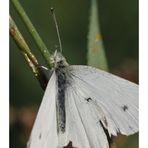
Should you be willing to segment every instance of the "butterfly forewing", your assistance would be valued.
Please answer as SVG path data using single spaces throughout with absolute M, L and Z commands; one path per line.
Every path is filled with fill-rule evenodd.
M 56 77 L 55 73 L 53 73 L 48 84 L 44 94 L 44 96 L 35 121 L 31 134 L 30 138 L 27 145 L 27 148 L 49 148 L 49 147 L 53 148 L 57 148 L 58 144 L 57 128 L 56 113 Z
M 133 83 L 108 73 L 98 69 L 87 66 L 70 66 L 69 69 L 73 75 L 72 80 L 73 78 L 73 84 L 87 96 L 87 102 L 93 104 L 94 107 L 94 112 L 96 112 L 95 110 L 101 110 L 102 112 L 102 119 L 104 119 L 104 121 L 102 121 L 108 130 L 110 134 L 116 135 L 119 132 L 123 134 L 128 135 L 132 134 L 138 131 L 138 87 L 137 85 Z

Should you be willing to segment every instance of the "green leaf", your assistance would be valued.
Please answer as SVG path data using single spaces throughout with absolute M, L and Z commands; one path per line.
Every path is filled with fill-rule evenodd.
M 107 62 L 105 54 L 105 52 L 102 39 L 100 30 L 99 25 L 98 15 L 97 2 L 96 0 L 92 0 L 92 2 L 90 10 L 90 18 L 88 38 L 88 56 L 87 54 L 88 65 L 90 65 L 104 70 L 108 70 Z

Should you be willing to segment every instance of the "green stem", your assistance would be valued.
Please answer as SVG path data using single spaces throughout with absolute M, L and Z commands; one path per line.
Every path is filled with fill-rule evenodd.
M 15 41 L 19 48 L 22 52 L 23 56 L 24 54 L 25 60 L 26 60 L 28 64 L 31 68 L 35 76 L 37 77 L 39 72 L 38 71 L 38 67 L 37 69 L 38 65 L 38 62 L 36 58 L 31 51 L 29 47 L 25 41 L 19 30 L 16 25 L 12 18 L 10 16 L 9 21 L 9 25 L 10 25 L 9 27 L 10 33 L 12 37 Z
M 11 0 L 15 7 L 18 13 L 21 17 L 27 27 L 33 38 L 38 46 L 40 50 L 40 51 L 49 67 L 50 67 L 50 54 L 46 46 L 43 41 L 40 37 L 32 23 L 26 13 L 18 0 Z

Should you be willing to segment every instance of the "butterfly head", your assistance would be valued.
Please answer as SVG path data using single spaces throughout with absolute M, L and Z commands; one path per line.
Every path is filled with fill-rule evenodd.
M 54 53 L 54 54 L 51 55 L 50 60 L 51 63 L 55 68 L 59 66 L 67 66 L 68 64 L 64 56 L 59 52 L 57 52 L 57 49 Z

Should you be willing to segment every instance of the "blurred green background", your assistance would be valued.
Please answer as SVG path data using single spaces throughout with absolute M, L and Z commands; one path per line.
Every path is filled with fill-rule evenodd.
M 50 51 L 54 52 L 58 45 L 58 41 L 54 23 L 50 13 L 50 7 L 54 6 L 60 30 L 60 32 L 63 48 L 63 53 L 67 60 L 71 64 L 86 64 L 87 60 L 86 58 L 87 50 L 87 38 L 89 19 L 90 6 L 91 2 L 90 0 L 40 0 L 36 1 L 32 0 L 27 1 L 21 0 L 20 1 L 26 12 Z M 117 0 L 112 1 L 104 0 L 98 0 L 99 16 L 100 25 L 106 54 L 110 71 L 115 74 L 130 80 L 134 82 L 138 83 L 138 0 L 123 0 L 125 1 Z M 43 92 L 39 84 L 27 64 L 12 38 L 10 36 L 10 148 L 25 148 L 36 112 L 40 104 Z M 38 49 L 14 8 L 10 0 L 10 13 L 15 21 L 33 52 L 39 60 L 41 64 L 46 65 Z M 138 148 L 138 136 L 137 134 L 130 137 L 119 136 L 116 140 L 118 148 Z

